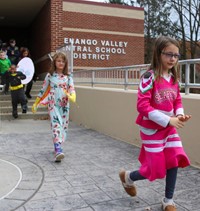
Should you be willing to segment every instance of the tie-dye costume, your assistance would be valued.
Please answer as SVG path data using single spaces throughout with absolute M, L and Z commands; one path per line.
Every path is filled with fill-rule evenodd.
M 47 74 L 44 81 L 43 86 L 38 95 L 38 97 L 42 99 L 39 104 L 48 105 L 48 110 L 51 122 L 51 126 L 53 135 L 53 139 L 55 150 L 56 153 L 62 151 L 61 147 L 61 143 L 65 141 L 67 138 L 68 127 L 69 121 L 69 103 L 68 99 L 64 90 L 68 92 L 70 94 L 75 93 L 74 85 L 73 80 L 71 76 L 67 76 L 62 74 L 58 74 L 54 72 L 53 75 Z
M 154 179 L 164 178 L 166 174 L 166 170 L 176 167 L 184 167 L 189 166 L 190 162 L 188 158 L 183 149 L 181 140 L 177 132 L 176 128 L 168 125 L 170 117 L 184 114 L 178 83 L 173 84 L 173 75 L 170 75 L 167 79 L 161 76 L 160 80 L 155 80 L 154 72 L 152 70 L 145 73 L 141 79 L 138 91 L 137 109 L 139 113 L 136 122 L 140 127 L 140 132 L 142 143 L 141 151 L 139 157 L 139 161 L 141 162 L 141 166 L 139 171 L 141 175 L 147 178 L 151 181 L 156 180 Z

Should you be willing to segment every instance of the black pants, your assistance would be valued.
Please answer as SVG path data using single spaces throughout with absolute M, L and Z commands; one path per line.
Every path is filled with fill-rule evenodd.
M 165 196 L 166 198 L 171 199 L 173 198 L 175 187 L 177 176 L 178 167 L 176 167 L 174 168 L 168 169 L 166 173 L 166 179 Z M 141 175 L 140 175 L 139 171 L 134 171 L 130 173 L 130 179 L 133 181 L 142 180 L 147 179 Z
M 33 81 L 32 79 L 26 86 L 26 89 L 25 93 L 26 95 L 30 95 L 31 89 L 32 89 Z
M 11 91 L 12 105 L 13 112 L 12 110 L 13 116 L 17 115 L 18 111 L 17 113 L 17 107 L 20 102 L 22 109 L 22 113 L 24 110 L 24 113 L 27 109 L 27 101 L 24 93 L 24 89 L 23 88 L 19 88 L 21 89 L 13 90 Z

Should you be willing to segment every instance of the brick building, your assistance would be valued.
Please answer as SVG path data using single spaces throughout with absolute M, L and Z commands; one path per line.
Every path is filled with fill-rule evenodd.
M 74 69 L 85 69 L 101 67 L 124 66 L 144 63 L 144 13 L 143 9 L 130 6 L 92 2 L 81 0 L 42 0 L 43 3 L 34 18 L 29 24 L 22 28 L 16 27 L 1 26 L 1 21 L 0 26 L 4 32 L 4 36 L 1 32 L 0 37 L 6 38 L 15 36 L 17 40 L 18 45 L 27 45 L 30 49 L 33 61 L 35 62 L 36 71 L 39 73 L 45 72 L 49 69 L 50 59 L 44 55 L 52 53 L 58 48 L 73 41 L 74 49 Z

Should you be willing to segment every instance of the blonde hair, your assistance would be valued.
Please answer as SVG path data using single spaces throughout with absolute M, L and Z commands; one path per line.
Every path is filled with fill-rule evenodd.
M 51 68 L 50 68 L 49 72 L 52 76 L 53 72 L 57 71 L 56 70 L 56 59 L 59 58 L 63 59 L 65 63 L 65 66 L 63 72 L 64 75 L 69 75 L 68 68 L 68 60 L 65 54 L 61 52 L 56 53 L 53 57 L 53 60 L 51 64 Z
M 151 63 L 150 68 L 150 69 L 154 71 L 155 75 L 157 80 L 159 80 L 162 74 L 162 69 L 161 54 L 165 48 L 172 44 L 176 46 L 179 50 L 180 48 L 179 43 L 174 39 L 170 37 L 165 36 L 161 36 L 157 38 L 155 42 L 153 54 Z M 170 71 L 173 74 L 174 78 L 174 83 L 176 83 L 178 79 L 177 72 L 179 68 L 178 63 L 178 59 L 176 65 L 171 68 Z

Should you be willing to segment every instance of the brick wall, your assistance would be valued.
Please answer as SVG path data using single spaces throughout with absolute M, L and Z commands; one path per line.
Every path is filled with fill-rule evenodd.
M 74 42 L 77 39 L 95 40 L 96 45 L 75 44 L 73 45 L 78 46 L 79 50 L 75 47 L 74 69 L 83 69 L 99 67 L 124 66 L 144 63 L 144 19 L 137 16 L 138 13 L 140 17 L 143 11 L 144 10 L 128 6 L 116 5 L 112 4 L 84 2 L 76 0 L 74 1 L 68 0 L 64 0 L 63 21 L 63 34 L 64 38 L 74 38 Z M 119 43 L 121 41 L 127 43 L 127 46 L 119 48 L 111 46 L 111 42 Z M 115 49 L 119 52 L 123 53 L 103 53 L 98 51 L 99 48 L 103 50 L 111 51 Z M 106 41 L 110 42 L 110 46 L 102 46 L 102 41 Z M 126 15 L 126 11 L 131 15 Z M 103 59 L 98 56 L 103 55 Z M 90 57 L 86 56 L 91 53 Z M 133 13 L 137 13 L 136 15 L 132 15 Z M 82 52 L 84 48 L 86 52 Z M 106 14 L 106 8 L 108 11 Z M 125 15 L 121 14 L 125 13 Z
M 51 0 L 51 51 L 55 51 L 55 49 L 62 45 L 63 45 L 63 33 L 62 28 L 63 26 L 62 19 L 63 21 L 62 16 L 63 15 L 62 13 L 63 9 L 62 8 L 63 4 L 61 3 L 64 1 L 60 0 Z
M 114 5 L 102 3 L 97 3 L 78 0 L 49 0 L 45 5 L 40 12 L 31 27 L 31 33 L 30 37 L 32 45 L 31 48 L 34 60 L 39 59 L 48 53 L 53 52 L 59 47 L 63 45 L 65 38 L 70 38 L 90 40 L 93 40 L 97 43 L 94 45 L 86 45 L 82 44 L 75 48 L 74 69 L 84 69 L 102 67 L 123 66 L 144 63 L 144 21 L 140 14 L 143 14 L 143 9 L 134 8 L 129 6 Z M 50 63 L 49 59 L 36 64 L 36 71 L 41 73 L 48 71 Z M 117 44 L 121 43 L 122 47 L 112 46 L 111 42 Z M 109 44 L 105 46 L 103 44 L 106 42 Z M 105 13 L 106 9 L 109 12 Z M 91 53 L 90 57 L 87 56 Z M 76 51 L 78 47 L 80 49 Z M 102 51 L 108 51 L 105 53 Z M 102 50 L 100 53 L 99 49 Z
M 130 18 L 114 17 L 108 15 L 104 16 L 96 14 L 89 14 L 74 12 L 65 12 L 64 10 L 63 15 L 63 27 L 68 27 L 84 29 L 102 30 L 106 31 L 121 32 L 139 33 L 143 33 L 144 29 L 144 21 L 142 20 L 136 19 L 134 20 Z
M 37 17 L 33 23 L 31 29 L 31 35 L 30 37 L 32 45 L 31 50 L 33 58 L 36 61 L 47 54 L 55 51 L 57 47 L 63 44 L 62 20 L 62 0 L 49 0 L 41 10 Z M 38 72 L 38 74 L 49 71 L 50 65 L 50 58 L 35 64 L 36 72 Z

